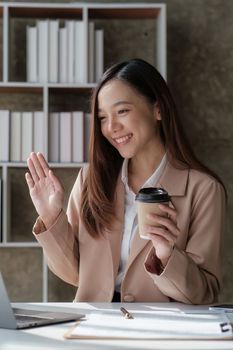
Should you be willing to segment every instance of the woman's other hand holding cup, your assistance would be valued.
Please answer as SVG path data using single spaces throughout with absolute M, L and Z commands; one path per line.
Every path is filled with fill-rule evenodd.
M 165 267 L 172 253 L 175 244 L 180 232 L 179 227 L 178 229 L 177 224 L 176 217 L 177 219 L 177 214 L 176 210 L 172 208 L 167 205 L 159 204 L 159 209 L 167 216 L 162 216 L 157 214 L 151 213 L 147 214 L 147 217 L 150 221 L 150 225 L 144 225 L 144 231 L 146 235 L 150 238 L 155 249 L 156 256 L 161 262 L 163 267 Z

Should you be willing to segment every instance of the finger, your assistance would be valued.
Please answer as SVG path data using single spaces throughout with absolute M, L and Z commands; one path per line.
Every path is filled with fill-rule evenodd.
M 157 251 L 158 245 L 163 245 L 163 246 L 167 251 L 167 258 L 163 257 L 167 260 L 165 262 L 163 258 L 163 261 L 161 260 L 163 266 L 166 266 L 167 262 L 169 258 L 170 257 L 175 245 L 175 242 L 168 242 L 164 237 L 157 235 L 152 234 L 148 234 L 149 239 L 150 238 L 153 245 L 155 249 L 157 256 Z M 158 256 L 159 258 L 161 257 L 159 256 Z
M 27 160 L 27 164 L 32 178 L 34 182 L 35 183 L 39 181 L 39 178 L 35 169 L 34 164 L 31 158 L 28 158 Z
M 49 171 L 49 176 L 51 179 L 54 185 L 55 189 L 61 192 L 63 191 L 63 188 L 60 182 L 57 177 L 56 177 L 51 169 Z
M 175 222 L 177 218 L 177 211 L 173 208 L 171 208 L 171 207 L 167 205 L 159 204 L 159 208 L 164 212 L 168 214 L 168 216 L 170 216 Z
M 158 244 L 168 244 L 172 246 L 173 244 L 170 242 L 169 242 L 163 237 L 159 235 L 153 234 L 148 234 L 148 238 L 150 238 L 153 242 L 154 243 L 157 245 Z M 155 247 L 156 249 L 156 246 Z
M 168 247 L 170 252 L 169 253 L 168 255 L 169 257 L 175 245 L 175 244 L 176 243 L 167 241 L 164 237 L 157 235 L 152 234 L 148 234 L 149 239 L 150 238 L 153 245 L 156 251 L 158 246 L 158 245 L 162 245 Z M 163 264 L 165 266 L 166 264 L 167 263 Z
M 165 227 L 166 229 L 170 231 L 177 237 L 179 234 L 179 230 L 177 226 L 177 223 L 172 220 L 172 218 L 169 218 L 161 216 L 154 214 L 149 214 L 148 217 L 149 219 L 154 221 L 155 223 Z
M 31 155 L 31 158 L 33 162 L 35 169 L 40 179 L 41 179 L 45 177 L 46 177 L 45 173 L 42 166 L 41 165 L 39 160 L 37 154 L 33 152 Z
M 25 175 L 25 177 L 27 184 L 29 188 L 29 190 L 33 188 L 35 184 L 30 174 L 27 172 Z
M 175 242 L 177 237 L 171 232 L 162 227 L 158 227 L 149 225 L 146 225 L 145 228 L 145 233 L 148 234 L 156 235 L 161 236 L 167 240 L 169 242 L 173 243 Z
M 46 176 L 49 176 L 49 170 L 50 170 L 49 166 L 42 153 L 38 152 L 37 155 L 37 157 L 42 168 Z

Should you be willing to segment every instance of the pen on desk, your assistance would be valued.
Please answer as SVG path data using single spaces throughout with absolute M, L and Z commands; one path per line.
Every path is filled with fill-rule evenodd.
M 133 319 L 133 318 L 132 314 L 123 307 L 121 307 L 120 310 L 123 314 L 126 319 Z

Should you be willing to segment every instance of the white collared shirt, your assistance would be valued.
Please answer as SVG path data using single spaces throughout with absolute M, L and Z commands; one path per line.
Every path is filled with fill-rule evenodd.
M 121 286 L 125 271 L 129 255 L 132 239 L 137 229 L 138 223 L 136 212 L 135 194 L 130 188 L 128 184 L 128 159 L 124 159 L 122 167 L 122 172 L 121 179 L 125 187 L 125 202 L 124 221 L 123 238 L 122 238 L 120 263 L 118 273 L 116 280 L 115 289 L 118 292 L 120 292 Z M 153 187 L 156 183 L 161 175 L 165 167 L 167 160 L 166 153 L 160 163 L 158 167 L 155 171 L 146 181 L 141 188 L 149 187 Z

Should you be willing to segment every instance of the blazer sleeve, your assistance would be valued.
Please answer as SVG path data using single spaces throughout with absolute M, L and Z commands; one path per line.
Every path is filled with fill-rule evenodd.
M 33 228 L 33 234 L 41 246 L 49 267 L 56 275 L 65 281 L 73 285 L 78 286 L 79 274 L 78 275 L 79 265 L 79 250 L 78 243 L 79 221 L 79 210 L 83 173 L 83 169 L 80 169 L 79 173 L 72 189 L 69 199 L 66 214 L 63 209 L 54 224 L 47 230 L 39 216 Z
M 174 300 L 190 304 L 209 304 L 217 301 L 221 283 L 221 276 L 220 272 L 221 262 L 221 246 L 225 212 L 225 194 L 222 185 L 213 179 L 204 191 L 200 191 L 193 206 L 192 216 L 190 220 L 189 234 L 187 244 L 185 250 L 180 250 L 176 245 L 164 270 L 159 274 L 149 272 L 147 263 L 152 260 L 153 248 L 148 255 L 145 264 L 145 268 L 163 294 Z

